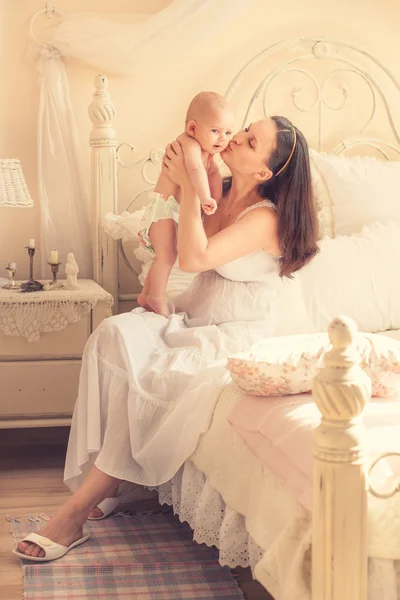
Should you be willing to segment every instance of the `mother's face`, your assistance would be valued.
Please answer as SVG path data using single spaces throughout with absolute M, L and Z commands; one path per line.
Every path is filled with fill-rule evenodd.
M 231 171 L 232 175 L 239 174 L 260 177 L 260 173 L 262 179 L 268 179 L 270 171 L 267 166 L 270 157 L 275 148 L 277 128 L 275 122 L 271 119 L 264 119 L 253 123 L 243 130 L 234 135 L 226 149 L 221 154 L 222 158 Z

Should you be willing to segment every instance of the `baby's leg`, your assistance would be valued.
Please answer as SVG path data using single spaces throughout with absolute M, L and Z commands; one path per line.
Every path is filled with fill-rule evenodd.
M 151 225 L 149 233 L 150 240 L 155 252 L 155 260 L 151 268 L 149 292 L 146 300 L 147 306 L 155 312 L 165 316 L 169 315 L 168 305 L 165 299 L 165 292 L 171 270 L 176 260 L 177 255 L 176 244 L 176 225 L 174 219 L 161 219 Z
M 147 310 L 151 310 L 147 304 L 147 298 L 150 290 L 151 284 L 151 277 L 152 265 L 149 270 L 145 279 L 145 281 L 141 292 L 137 299 L 137 303 L 142 307 Z

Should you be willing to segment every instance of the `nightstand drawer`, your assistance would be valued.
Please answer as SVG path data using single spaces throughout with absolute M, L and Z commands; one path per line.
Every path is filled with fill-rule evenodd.
M 65 328 L 59 331 L 47 332 L 41 335 L 40 339 L 34 342 L 30 342 L 24 337 L 12 337 L 0 332 L 0 361 L 9 360 L 23 360 L 33 358 L 37 359 L 46 358 L 81 357 L 85 344 L 91 332 L 91 312 L 87 315 L 82 317 L 80 321 L 70 324 Z
M 61 289 L 29 294 L 20 294 L 0 288 L 0 428 L 65 426 L 69 425 L 78 393 L 81 360 L 84 348 L 92 332 L 109 315 L 113 302 L 112 296 L 92 280 L 79 280 L 79 287 L 75 290 Z M 29 342 L 25 335 L 39 338 L 34 342 Z M 18 336 L 5 335 L 4 331 L 17 332 Z
M 28 418 L 33 417 L 37 418 L 44 417 L 71 416 L 77 397 L 81 361 L 64 360 L 66 361 L 50 361 L 7 363 L 0 364 L 0 418 L 24 417 Z

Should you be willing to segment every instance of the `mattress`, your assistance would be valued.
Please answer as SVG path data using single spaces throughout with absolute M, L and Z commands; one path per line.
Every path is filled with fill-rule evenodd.
M 309 512 L 311 511 L 313 486 L 313 434 L 320 421 L 320 414 L 310 394 L 280 397 L 259 397 L 243 396 L 227 418 L 234 430 L 260 462 L 266 467 L 289 489 L 293 492 L 301 505 Z M 372 399 L 364 410 L 363 419 L 367 434 L 366 441 L 371 462 L 387 451 L 400 454 L 400 392 L 396 397 Z M 400 494 L 396 494 L 393 498 L 385 500 L 369 495 L 368 502 L 369 537 L 369 555 L 378 558 L 400 559 Z M 371 483 L 378 491 L 388 491 L 395 483 L 400 482 L 400 457 L 383 457 L 374 468 L 371 478 Z

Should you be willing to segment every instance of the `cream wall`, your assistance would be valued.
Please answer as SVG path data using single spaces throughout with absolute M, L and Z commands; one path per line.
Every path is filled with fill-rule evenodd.
M 334 36 L 365 48 L 377 57 L 400 79 L 400 39 L 398 35 L 398 24 L 400 20 L 400 3 L 396 0 L 282 0 L 276 2 L 266 0 L 257 0 L 251 9 L 241 18 L 239 23 L 222 32 L 217 42 L 196 52 L 195 57 L 184 50 L 180 64 L 163 65 L 162 56 L 152 75 L 125 78 L 109 77 L 112 96 L 118 111 L 115 123 L 120 140 L 131 141 L 139 149 L 139 157 L 150 148 L 164 144 L 181 130 L 186 106 L 191 97 L 201 89 L 211 89 L 224 93 L 233 76 L 246 61 L 262 49 L 279 40 L 295 36 L 320 35 Z M 10 259 L 19 263 L 21 277 L 27 276 L 27 262 L 24 247 L 30 237 L 39 238 L 39 217 L 36 169 L 36 146 L 38 95 L 39 90 L 34 60 L 28 56 L 29 37 L 28 22 L 33 13 L 44 6 L 44 0 L 5 0 L 3 31 L 0 50 L 0 74 L 2 83 L 0 101 L 0 157 L 17 157 L 21 160 L 29 187 L 36 204 L 33 209 L 0 209 L 0 278 L 4 267 Z M 73 103 L 75 107 L 87 168 L 89 155 L 87 141 L 90 126 L 87 115 L 87 107 L 91 99 L 95 70 L 69 61 L 67 65 Z M 63 11 L 83 10 L 101 13 L 155 13 L 169 4 L 166 0 L 54 0 L 55 7 Z M 126 200 L 130 197 L 129 182 L 125 179 L 122 211 Z

